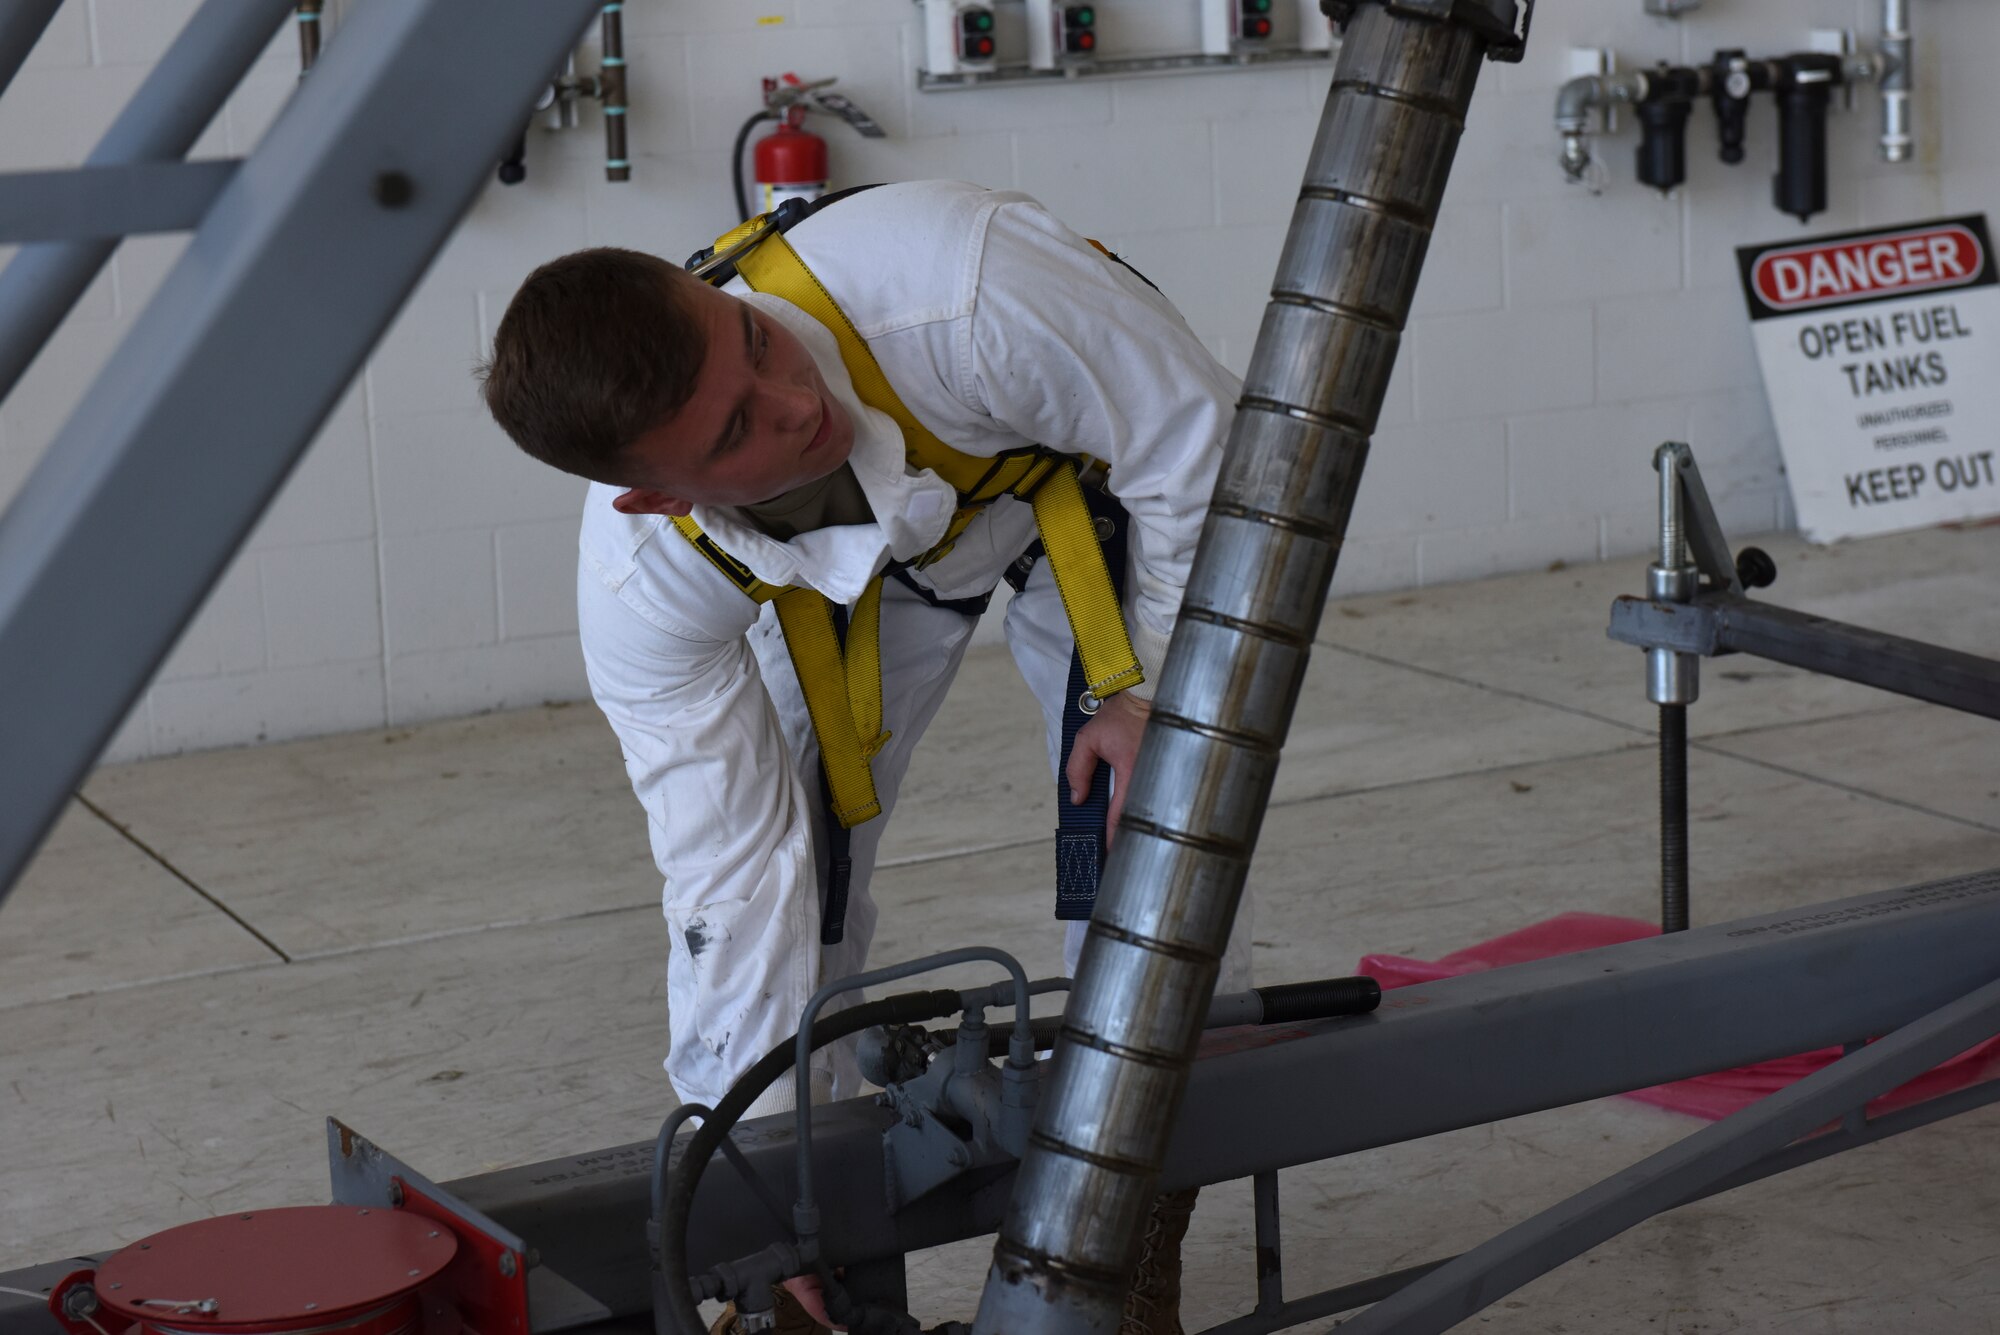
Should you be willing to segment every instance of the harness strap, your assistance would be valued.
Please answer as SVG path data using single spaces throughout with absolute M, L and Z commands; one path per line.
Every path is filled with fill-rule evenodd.
M 831 792 L 831 814 L 843 828 L 850 828 L 881 814 L 869 761 L 888 739 L 881 731 L 879 628 L 880 580 L 873 582 L 857 607 L 857 622 L 866 607 L 867 633 L 850 635 L 851 649 L 844 654 L 831 602 L 813 589 L 789 588 L 775 598 L 778 618 L 820 748 L 822 764 Z M 873 691 L 873 710 L 857 712 L 852 698 L 857 688 Z M 839 691 L 827 689 L 828 683 L 847 687 Z M 873 724 L 864 733 L 864 717 Z
M 1109 567 L 1073 461 L 1066 460 L 1044 480 L 1033 496 L 1033 510 L 1047 559 L 1070 622 L 1090 693 L 1100 700 L 1143 681 L 1143 673 L 1130 642 L 1120 609 L 1117 585 L 1122 582 L 1123 568 L 1114 574 Z
M 782 235 L 772 235 L 736 260 L 738 271 L 755 290 L 774 293 L 800 307 L 834 333 L 845 365 L 861 400 L 888 413 L 901 427 L 909 454 L 920 467 L 931 468 L 974 505 L 1006 493 L 1031 497 L 1038 526 L 1094 691 L 1100 699 L 1144 680 L 1124 625 L 1121 609 L 1084 501 L 1075 461 L 1042 451 L 1004 456 L 997 460 L 963 454 L 942 442 L 921 423 L 896 394 L 867 345 L 835 301 Z M 724 250 L 731 237 L 717 243 Z
M 1083 803 L 1072 803 L 1066 777 L 1077 734 L 1095 713 L 1103 694 L 1092 688 L 1080 637 L 1071 658 L 1063 706 L 1056 777 L 1058 824 L 1056 835 L 1056 919 L 1082 921 L 1092 917 L 1106 852 L 1113 771 L 1109 764 L 1098 762 Z M 1099 492 L 1083 497 L 1103 536 L 1101 560 L 1107 560 L 1113 583 L 1121 593 L 1129 518 L 1113 496 Z

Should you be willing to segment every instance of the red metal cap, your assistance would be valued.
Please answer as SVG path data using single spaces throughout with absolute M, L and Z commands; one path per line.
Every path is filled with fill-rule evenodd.
M 272 1209 L 202 1220 L 158 1233 L 115 1254 L 98 1269 L 95 1285 L 101 1302 L 119 1315 L 155 1330 L 211 1330 L 239 1335 L 318 1328 L 361 1322 L 394 1306 L 444 1269 L 459 1248 L 455 1233 L 435 1221 L 386 1209 L 348 1206 L 309 1206 Z

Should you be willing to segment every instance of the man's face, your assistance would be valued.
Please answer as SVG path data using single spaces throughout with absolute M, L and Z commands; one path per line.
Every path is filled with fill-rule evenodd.
M 765 501 L 832 473 L 848 459 L 853 443 L 853 420 L 830 392 L 806 347 L 780 324 L 750 304 L 689 277 L 680 291 L 706 335 L 706 350 L 691 397 L 680 410 L 639 437 L 626 451 L 625 462 L 637 484 L 613 502 L 622 512 L 686 515 L 693 504 L 742 505 Z

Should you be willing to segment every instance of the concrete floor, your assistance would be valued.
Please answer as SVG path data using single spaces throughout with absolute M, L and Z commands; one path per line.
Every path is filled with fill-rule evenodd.
M 212 1212 L 325 1198 L 321 1118 L 335 1113 L 440 1179 L 649 1136 L 672 1098 L 663 1076 L 665 935 L 642 831 L 609 729 L 585 705 L 108 768 L 92 776 L 0 918 L 0 1269 L 113 1246 Z M 1346 972 L 1368 950 L 1434 956 L 1565 909 L 1655 913 L 1655 770 L 1638 656 L 1602 635 L 1609 598 L 1640 588 L 1642 561 L 1625 561 L 1339 603 L 1329 609 L 1256 865 L 1258 977 L 1268 982 Z M 1468 1325 L 1497 1332 L 1989 1331 L 2000 1327 L 2000 1113 L 1988 1111 L 1673 1213 L 1538 1281 Z M 1693 717 L 1694 918 L 1708 922 L 2000 865 L 2000 755 L 1992 725 L 1740 658 L 1709 666 Z M 919 758 L 885 851 L 878 963 L 979 940 L 1017 950 L 1035 973 L 1056 971 L 1060 942 L 1045 914 L 1051 800 L 1038 726 L 1003 650 L 977 650 Z M 1690 1132 L 1691 1119 L 1610 1099 L 1283 1173 L 1289 1291 L 1296 1293 L 1453 1251 Z M 1772 601 L 1978 652 L 2000 653 L 2000 528 L 1913 534 L 1821 551 L 1772 538 L 1781 573 Z M 1194 1223 L 1187 1314 L 1191 1330 L 1244 1308 L 1252 1292 L 1247 1183 L 1209 1190 Z M 978 1240 L 923 1257 L 913 1268 L 918 1311 L 928 1320 L 969 1314 L 990 1249 Z

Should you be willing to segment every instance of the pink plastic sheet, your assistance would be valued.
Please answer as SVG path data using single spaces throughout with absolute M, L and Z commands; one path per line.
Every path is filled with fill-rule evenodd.
M 1639 920 L 1573 911 L 1431 961 L 1375 953 L 1362 958 L 1358 972 L 1375 977 L 1385 990 L 1453 977 L 1657 935 L 1658 926 Z M 1630 1092 L 1626 1097 L 1711 1120 L 1729 1115 L 1827 1065 L 1842 1054 L 1836 1046 Z M 2000 1071 L 2000 1037 L 1986 1041 L 1868 1104 L 1871 1116 L 1898 1109 L 1977 1083 Z

